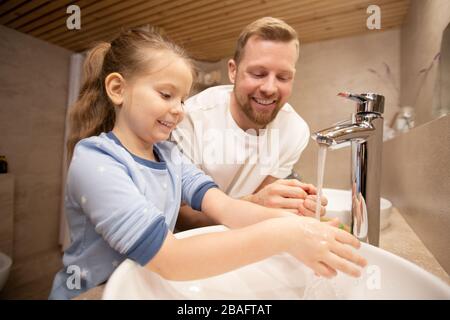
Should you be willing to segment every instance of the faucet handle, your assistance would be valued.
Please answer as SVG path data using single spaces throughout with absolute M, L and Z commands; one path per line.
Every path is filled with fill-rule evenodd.
M 384 111 L 384 96 L 378 94 L 372 93 L 353 94 L 346 92 L 338 93 L 338 97 L 339 96 L 353 100 L 357 102 L 357 113 L 364 112 L 372 112 L 382 114 Z

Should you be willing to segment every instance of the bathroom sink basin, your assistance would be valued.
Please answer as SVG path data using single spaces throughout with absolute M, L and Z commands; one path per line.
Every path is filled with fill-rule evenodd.
M 341 222 L 351 226 L 351 209 L 352 205 L 351 201 L 352 197 L 351 190 L 332 189 L 324 188 L 322 193 L 328 198 L 328 204 L 326 208 L 326 217 L 331 218 L 337 217 Z M 389 220 L 391 215 L 392 203 L 388 200 L 384 198 L 380 198 L 380 228 L 381 230 L 389 226 Z
M 361 278 L 355 279 L 340 273 L 332 280 L 320 279 L 314 277 L 311 271 L 302 265 L 299 261 L 287 254 L 276 255 L 264 260 L 218 276 L 195 281 L 169 281 L 130 260 L 125 260 L 112 275 L 106 285 L 102 299 L 260 299 L 418 299 L 450 299 L 450 286 L 439 279 L 410 262 L 376 247 L 363 243 L 360 252 L 368 261 L 369 265 L 364 269 Z M 213 232 L 220 232 L 227 229 L 223 226 L 214 226 L 195 229 L 175 234 L 177 238 L 189 237 L 198 234 Z

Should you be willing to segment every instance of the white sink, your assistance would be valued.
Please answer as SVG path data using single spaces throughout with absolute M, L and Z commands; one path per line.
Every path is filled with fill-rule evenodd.
M 351 190 L 347 190 L 335 189 L 323 188 L 323 194 L 328 198 L 328 204 L 326 208 L 326 217 L 331 218 L 337 217 L 341 222 L 351 226 L 351 209 L 352 205 L 351 201 L 352 197 Z M 380 198 L 380 228 L 381 230 L 389 226 L 389 220 L 391 215 L 392 203 L 388 200 L 384 198 Z
M 376 247 L 363 243 L 359 252 L 368 260 L 369 264 L 363 271 L 362 277 L 358 279 L 352 278 L 340 273 L 332 280 L 322 280 L 318 282 L 311 282 L 313 278 L 311 271 L 302 265 L 299 261 L 287 254 L 277 255 L 261 261 L 222 275 L 195 281 L 169 281 L 130 260 L 125 260 L 112 275 L 106 285 L 102 299 L 259 299 L 441 299 L 450 299 L 450 286 L 439 279 L 410 262 Z M 211 226 L 175 234 L 176 238 L 181 238 L 209 232 L 220 232 L 227 229 L 223 226 Z M 306 287 L 311 288 L 311 284 L 318 284 L 318 288 L 305 290 Z

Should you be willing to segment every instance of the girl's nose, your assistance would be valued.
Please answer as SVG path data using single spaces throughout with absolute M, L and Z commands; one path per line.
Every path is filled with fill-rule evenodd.
M 176 102 L 170 110 L 171 113 L 179 115 L 183 115 L 184 113 L 184 106 L 183 108 L 184 103 L 180 102 Z

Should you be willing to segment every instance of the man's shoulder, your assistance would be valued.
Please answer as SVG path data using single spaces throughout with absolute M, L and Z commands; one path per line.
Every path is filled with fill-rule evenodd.
M 305 120 L 301 117 L 289 103 L 286 103 L 280 110 L 277 116 L 273 122 L 273 127 L 280 129 L 281 134 L 290 135 L 294 134 L 307 135 L 309 136 L 310 130 L 309 132 L 309 127 Z
M 233 86 L 231 85 L 221 85 L 208 88 L 204 90 L 189 98 L 185 103 L 185 109 L 188 114 L 193 112 L 209 110 L 214 109 L 219 109 L 225 107 L 229 104 L 229 94 L 231 93 Z

